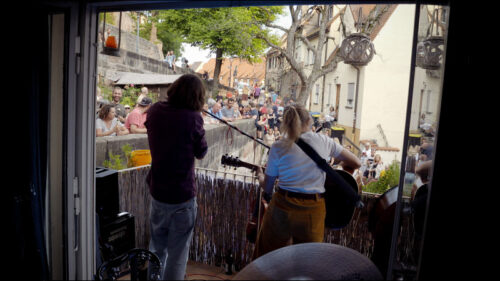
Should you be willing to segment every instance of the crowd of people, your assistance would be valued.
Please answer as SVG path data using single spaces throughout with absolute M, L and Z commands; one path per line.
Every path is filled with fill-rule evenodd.
M 279 94 L 273 91 L 265 92 L 257 83 L 248 91 L 244 91 L 240 94 L 235 94 L 228 92 L 224 95 L 220 94 L 214 98 L 209 98 L 203 108 L 210 114 L 202 112 L 202 116 L 205 124 L 216 124 L 223 120 L 226 122 L 231 122 L 243 119 L 253 119 L 257 132 L 257 139 L 264 141 L 265 144 L 269 145 L 282 138 L 282 134 L 280 127 L 283 120 L 283 114 L 284 106 L 294 104 L 293 99 L 288 99 L 285 105 Z
M 376 148 L 371 146 L 370 142 L 365 142 L 362 146 L 361 155 L 360 157 L 362 165 L 353 175 L 356 179 L 358 183 L 363 186 L 371 182 L 377 181 L 380 177 L 381 173 L 385 168 L 382 159 L 381 155 L 376 153 Z
M 144 125 L 147 115 L 147 111 L 152 104 L 152 99 L 148 95 L 148 91 L 147 87 L 142 87 L 139 95 L 136 101 L 136 105 L 132 110 L 129 104 L 122 104 L 122 88 L 117 86 L 113 88 L 111 101 L 107 101 L 100 96 L 100 91 L 98 87 L 97 90 L 96 135 L 97 137 L 108 136 L 120 136 L 130 134 L 146 134 L 147 130 Z

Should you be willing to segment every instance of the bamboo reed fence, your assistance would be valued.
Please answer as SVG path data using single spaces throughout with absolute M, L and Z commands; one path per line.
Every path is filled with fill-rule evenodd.
M 214 266 L 223 266 L 226 257 L 229 253 L 233 254 L 235 270 L 239 270 L 249 263 L 253 252 L 254 244 L 248 242 L 246 238 L 246 226 L 251 208 L 251 202 L 257 197 L 258 183 L 252 175 L 238 174 L 228 171 L 218 171 L 200 168 L 196 168 L 197 197 L 198 211 L 195 228 L 189 254 L 190 260 Z M 136 247 L 148 249 L 150 235 L 149 224 L 149 208 L 151 199 L 145 179 L 151 166 L 147 165 L 119 171 L 119 178 L 120 211 L 127 211 L 135 217 L 136 239 Z M 375 194 L 363 194 L 362 199 L 367 207 L 360 211 L 356 211 L 350 224 L 341 230 L 326 230 L 324 242 L 337 244 L 351 248 L 370 258 L 373 252 L 374 241 L 368 229 L 368 210 L 376 198 Z M 413 248 L 413 226 L 409 216 L 402 216 L 400 240 L 398 246 L 397 258 L 405 264 L 416 264 Z

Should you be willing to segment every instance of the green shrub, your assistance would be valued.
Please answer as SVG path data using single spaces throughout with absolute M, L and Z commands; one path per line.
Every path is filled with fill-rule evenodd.
M 363 187 L 363 191 L 374 193 L 382 194 L 389 189 L 399 184 L 400 172 L 400 165 L 399 161 L 394 160 L 389 167 L 382 172 L 378 180 L 379 181 L 372 182 L 368 184 Z
M 128 163 L 131 155 L 132 149 L 131 145 L 127 144 L 125 144 L 121 149 L 126 158 L 125 160 L 123 159 L 121 154 L 119 154 L 115 155 L 111 152 L 108 153 L 109 159 L 108 159 L 103 162 L 103 166 L 107 168 L 116 170 L 120 170 L 124 169 L 128 167 L 128 164 L 126 165 L 122 163 Z
M 109 158 L 103 162 L 103 165 L 107 168 L 115 170 L 121 170 L 125 168 L 126 168 L 125 165 L 122 164 L 122 159 L 121 155 L 115 155 L 111 152 L 108 153 Z

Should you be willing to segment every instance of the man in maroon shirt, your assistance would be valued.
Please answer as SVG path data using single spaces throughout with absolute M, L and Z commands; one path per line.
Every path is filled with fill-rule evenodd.
M 183 280 L 184 278 L 190 244 L 195 222 L 197 209 L 195 179 L 194 170 L 195 158 L 202 159 L 207 152 L 207 146 L 201 113 L 204 103 L 205 89 L 200 79 L 196 75 L 186 74 L 175 81 L 168 90 L 168 101 L 155 103 L 148 111 L 145 124 L 152 158 L 151 169 L 147 177 L 150 192 L 153 198 L 151 205 L 150 218 L 151 235 L 150 250 L 159 257 L 163 265 L 161 279 L 166 280 Z

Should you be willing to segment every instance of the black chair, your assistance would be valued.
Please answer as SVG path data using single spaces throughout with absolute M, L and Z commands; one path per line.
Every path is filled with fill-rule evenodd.
M 132 249 L 126 253 L 104 263 L 99 267 L 96 280 L 115 280 L 130 273 L 130 280 L 160 280 L 161 263 L 158 256 L 148 250 L 142 249 Z

